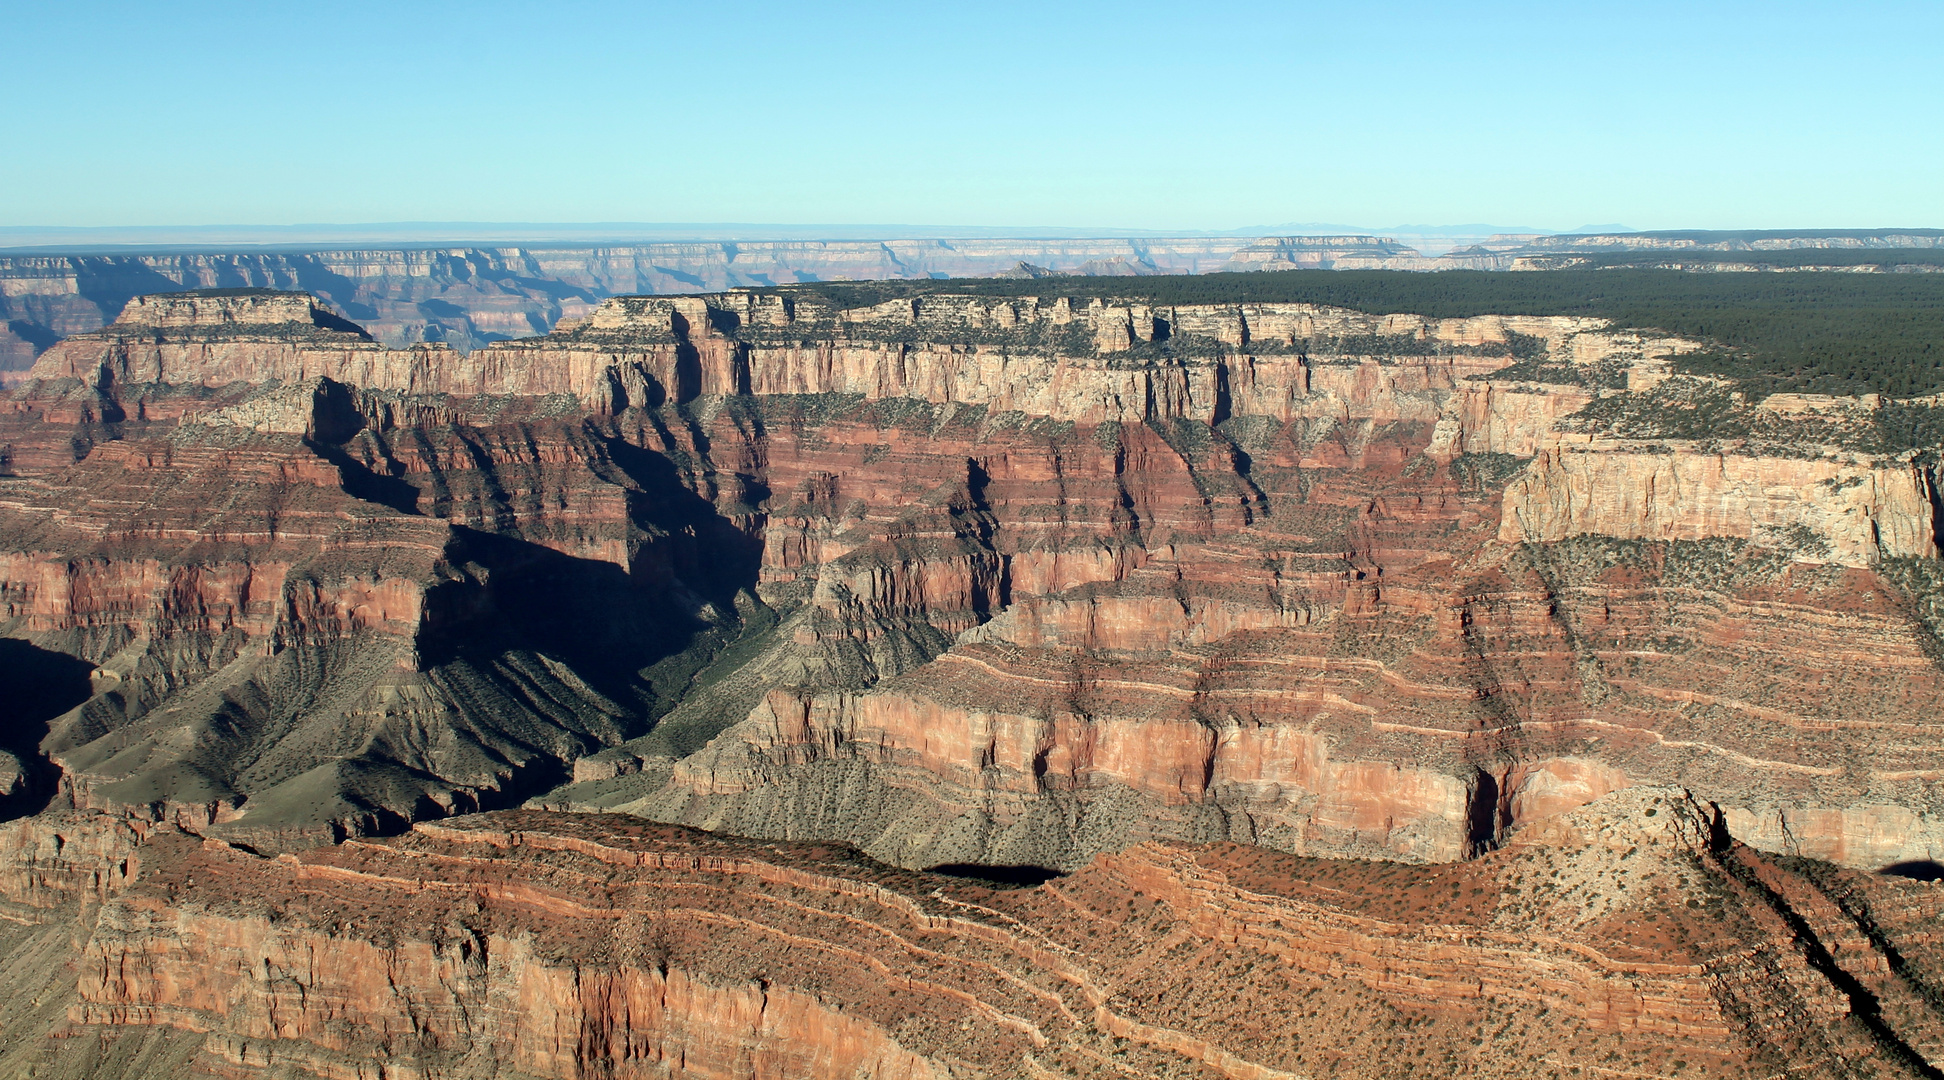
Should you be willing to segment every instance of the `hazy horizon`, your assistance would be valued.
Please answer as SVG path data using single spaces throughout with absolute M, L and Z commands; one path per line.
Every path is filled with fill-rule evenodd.
M 911 223 L 391 221 L 377 222 L 266 224 L 227 223 L 203 225 L 0 226 L 0 251 L 33 247 L 284 246 L 364 240 L 391 243 L 539 243 L 784 242 L 1000 239 L 1167 238 L 1195 237 L 1234 238 L 1310 234 L 1473 238 L 1486 235 L 1626 230 L 1620 226 L 1588 226 L 1569 231 L 1483 223 L 1377 226 L 1323 222 L 1290 222 L 1214 230 L 1064 227 L 1055 225 L 946 225 Z
M 1944 91 L 1922 64 L 1881 59 L 1944 32 L 1944 6 L 1922 3 L 1523 4 L 1093 3 L 985 5 L 974 11 L 869 3 L 817 8 L 755 0 L 730 21 L 692 4 L 588 2 L 550 6 L 344 3 L 328 10 L 208 3 L 84 2 L 10 8 L 12 137 L 0 173 L 0 225 L 43 227 L 192 227 L 214 222 L 823 222 L 959 222 L 953 228 L 1179 235 L 1246 230 L 1277 222 L 1500 222 L 1547 233 L 1621 220 L 1638 230 L 1877 226 L 1885 222 L 1944 222 L 1944 145 L 1922 135 L 1944 111 Z
M 0 253 L 19 255 L 101 255 L 185 252 L 306 252 L 353 248 L 400 249 L 479 246 L 548 247 L 698 243 L 856 243 L 1013 241 L 1054 243 L 1087 239 L 1163 240 L 1170 239 L 1252 240 L 1258 237 L 1298 235 L 1373 235 L 1395 240 L 1431 256 L 1501 235 L 1550 234 L 1554 231 L 1487 224 L 1375 227 L 1313 222 L 1288 223 L 1227 230 L 1189 230 L 1087 229 L 1031 226 L 949 226 L 898 224 L 861 224 L 429 222 L 346 223 L 342 224 L 70 227 L 46 226 L 0 226 Z

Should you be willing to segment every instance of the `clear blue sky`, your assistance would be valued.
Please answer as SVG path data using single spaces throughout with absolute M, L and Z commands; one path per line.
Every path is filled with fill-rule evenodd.
M 563 2 L 1 2 L 0 225 L 159 225 L 408 221 L 899 223 L 1213 229 L 1311 220 L 1371 225 L 1485 222 L 1555 228 L 1619 221 L 1637 228 L 1944 225 L 1944 2 L 1420 3 L 1123 3 Z

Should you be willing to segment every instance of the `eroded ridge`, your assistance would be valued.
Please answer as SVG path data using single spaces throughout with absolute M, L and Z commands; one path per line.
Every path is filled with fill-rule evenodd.
M 1303 858 L 1243 845 L 1142 843 L 1034 887 L 888 868 L 839 845 L 746 841 L 617 816 L 505 811 L 419 826 L 406 836 L 269 857 L 162 828 L 141 841 L 103 817 L 9 827 L 9 867 L 43 884 L 9 897 L 16 922 L 54 925 L 83 911 L 86 939 L 48 1050 L 55 1060 L 89 1046 L 168 1048 L 190 1069 L 220 1075 L 359 1075 L 376 1060 L 399 1076 L 988 1077 L 1021 1076 L 1531 1076 L 1535 1071 L 1632 1076 L 1931 1076 L 1944 1039 L 1935 926 L 1944 902 L 1934 884 L 1761 855 L 1730 840 L 1714 812 L 1675 789 L 1636 789 L 1543 821 L 1477 861 L 1443 866 Z M 74 872 L 136 858 L 133 880 Z
M 72 667 L 0 758 L 7 797 L 173 823 L 270 851 L 533 799 L 777 838 L 843 840 L 898 866 L 995 861 L 1073 869 L 1133 841 L 1234 839 L 1300 853 L 1447 861 L 1489 849 L 1514 828 L 1633 784 L 1681 783 L 1712 792 L 1739 835 L 1762 848 L 1870 867 L 1929 857 L 1944 841 L 1940 756 L 1934 465 L 1858 441 L 1879 402 L 1804 397 L 1727 404 L 1722 387 L 1670 376 L 1670 357 L 1695 346 L 1574 318 L 1382 316 L 1302 304 L 1155 305 L 1129 301 L 935 294 L 849 308 L 814 290 L 614 299 L 548 335 L 473 351 L 388 349 L 301 294 L 241 290 L 140 298 L 113 327 L 62 341 L 0 410 L 0 604 L 10 671 Z M 1739 418 L 1734 441 L 1678 427 L 1719 407 Z

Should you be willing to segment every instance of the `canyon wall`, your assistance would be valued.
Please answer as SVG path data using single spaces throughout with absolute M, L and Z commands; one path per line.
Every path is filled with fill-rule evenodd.
M 310 291 L 393 347 L 422 341 L 448 343 L 464 351 L 492 341 L 544 333 L 562 318 L 581 318 L 605 297 L 627 294 L 684 293 L 805 281 L 989 276 L 1014 270 L 1021 262 L 1060 272 L 1199 273 L 1223 267 L 1250 239 L 1212 238 L 986 240 L 758 241 L 504 247 L 448 247 L 251 253 L 223 252 L 108 255 L 0 254 L 0 370 L 22 369 L 57 340 L 104 327 L 135 296 L 181 290 L 251 287 Z M 1331 244 L 1280 243 L 1284 259 L 1327 265 L 1337 254 Z
M 0 973 L 0 1071 L 232 1076 L 438 1076 L 950 1077 L 1390 1074 L 1931 1075 L 1944 1052 L 1936 885 L 1917 880 L 1944 850 L 1936 476 L 1922 456 L 1868 449 L 1878 399 L 1738 402 L 1739 436 L 1652 433 L 1711 385 L 1670 371 L 1685 344 L 1571 318 L 1378 316 L 1308 305 L 1169 305 L 941 295 L 847 308 L 812 290 L 606 299 L 547 335 L 472 350 L 388 346 L 307 294 L 233 289 L 139 297 L 112 326 L 55 343 L 0 403 L 0 677 L 22 690 L 1 739 L 0 944 L 22 960 Z
M 1670 268 L 1773 269 L 1768 266 L 1722 267 L 1678 262 L 1681 253 L 1817 249 L 1890 251 L 1934 248 L 1940 241 L 1932 229 L 1827 234 L 1637 234 L 1574 236 L 1500 235 L 1430 258 L 1387 237 L 1343 235 L 1246 237 L 890 240 L 880 241 L 737 241 L 172 252 L 88 254 L 30 251 L 0 254 L 0 373 L 28 368 L 35 357 L 63 338 L 104 327 L 134 296 L 179 290 L 253 287 L 309 291 L 395 349 L 421 342 L 449 344 L 462 352 L 493 342 L 545 333 L 563 319 L 582 318 L 606 297 L 634 294 L 686 294 L 802 282 L 1048 274 L 1119 275 L 1301 269 L 1548 269 L 1576 265 L 1573 254 L 1624 251 L 1666 252 Z M 1926 270 L 1928 266 L 1887 264 L 1843 268 Z
M 1530 822 L 1637 783 L 1689 784 L 1768 848 L 1873 866 L 1935 857 L 1944 827 L 1935 799 L 1937 648 L 1912 576 L 1936 558 L 1932 480 L 1908 458 L 1833 447 L 1813 414 L 1768 409 L 1779 435 L 1729 446 L 1587 433 L 1589 408 L 1654 398 L 1682 344 L 1569 318 L 1377 316 L 1309 305 L 1177 305 L 936 295 L 845 309 L 814 290 L 609 299 L 553 334 L 472 351 L 387 348 L 304 295 L 233 291 L 142 298 L 113 326 L 52 347 L 0 412 L 0 614 L 8 635 L 92 671 L 81 703 L 45 716 L 46 734 L 6 749 L 70 806 L 177 824 L 269 851 L 532 798 L 762 836 L 844 840 L 899 866 L 989 861 L 1072 868 L 1131 842 L 1231 839 L 1298 852 L 1446 862 L 1487 850 Z
M 1662 540 L 1734 537 L 1749 539 L 1799 528 L 1823 540 L 1833 560 L 1862 567 L 1885 557 L 1937 558 L 1934 512 L 1938 499 L 1929 471 L 1912 462 L 1777 459 L 1728 453 L 1682 452 L 1657 445 L 1640 448 L 1623 444 L 1612 446 L 1563 446 L 1544 451 L 1508 491 L 1501 538 L 1507 541 L 1556 541 L 1583 534 Z
M 141 869 L 133 879 L 60 883 L 97 904 L 71 975 L 40 992 L 58 1006 L 9 1031 L 39 1049 L 41 1067 L 84 1063 L 92 1047 L 169 1048 L 182 1075 L 364 1075 L 381 1060 L 389 1077 L 898 1077 L 1201 1075 L 1247 1080 L 1329 1074 L 1518 1077 L 1540 1069 L 1757 1077 L 1788 1070 L 1887 1077 L 1924 1075 L 1923 1057 L 1944 1051 L 1944 1016 L 1936 1007 L 1938 890 L 1923 883 L 1789 865 L 1718 838 L 1708 810 L 1670 789 L 1638 789 L 1574 810 L 1473 863 L 1443 867 L 1305 859 L 1241 845 L 1135 844 L 1068 877 L 1034 886 L 894 870 L 839 846 L 748 842 L 610 815 L 491 814 L 274 858 L 163 829 L 124 848 Z M 16 824 L 0 834 L 9 870 L 49 866 L 45 848 Z M 74 918 L 51 890 L 15 909 L 23 923 Z M 80 838 L 91 823 L 70 819 L 60 827 Z

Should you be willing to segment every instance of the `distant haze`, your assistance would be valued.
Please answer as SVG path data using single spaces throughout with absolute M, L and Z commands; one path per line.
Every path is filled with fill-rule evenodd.
M 1207 3 L 808 4 L 753 0 L 732 7 L 654 2 L 256 4 L 79 0 L 7 6 L 7 139 L 0 160 L 0 226 L 202 225 L 226 222 L 834 222 L 856 237 L 901 221 L 918 230 L 1055 228 L 1089 234 L 1293 231 L 1278 223 L 1435 223 L 1500 222 L 1549 233 L 1620 220 L 1637 229 L 1857 227 L 1944 224 L 1943 81 L 1912 50 L 1944 39 L 1944 6 L 1934 2 L 1478 3 L 1211 0 Z
M 1276 224 L 1225 230 L 1160 230 L 900 224 L 851 224 L 668 223 L 390 222 L 351 224 L 160 226 L 0 226 L 0 251 L 99 252 L 157 250 L 234 250 L 248 248 L 309 250 L 355 246 L 577 244 L 700 241 L 821 241 L 864 240 L 1203 236 L 1368 235 L 1392 237 L 1431 255 L 1502 234 L 1528 235 L 1554 232 L 1529 227 L 1480 224 L 1450 226 L 1404 225 L 1389 228 L 1314 222 Z M 1622 226 L 1600 231 L 1625 231 Z

